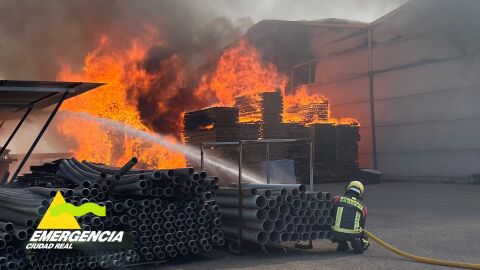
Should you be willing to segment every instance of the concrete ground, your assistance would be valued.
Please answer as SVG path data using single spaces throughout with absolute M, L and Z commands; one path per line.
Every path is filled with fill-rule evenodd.
M 402 250 L 422 256 L 475 263 L 480 263 L 480 185 L 444 184 L 408 183 L 382 183 L 384 184 L 367 186 L 365 203 L 368 207 L 369 213 L 367 221 L 367 229 L 381 238 Z M 372 242 L 371 248 L 362 255 L 357 255 L 337 252 L 334 244 L 326 240 L 314 241 L 315 254 L 295 251 L 284 254 L 275 250 L 272 254 L 266 255 L 259 251 L 252 250 L 249 254 L 242 256 L 232 255 L 223 250 L 215 250 L 211 253 L 198 257 L 185 258 L 166 264 L 154 266 L 134 267 L 133 269 L 151 270 L 156 269 L 183 269 L 187 270 L 218 269 L 249 269 L 253 270 L 282 269 L 293 269 L 297 270 L 320 269 L 448 269 L 440 266 L 431 266 L 408 261 L 385 250 L 377 244 Z M 343 184 L 326 184 L 320 186 L 319 190 L 337 193 L 342 192 Z

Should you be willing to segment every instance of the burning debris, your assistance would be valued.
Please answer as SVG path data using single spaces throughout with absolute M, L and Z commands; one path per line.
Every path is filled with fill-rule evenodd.
M 214 107 L 185 114 L 184 124 L 186 128 L 184 134 L 184 140 L 189 145 L 197 146 L 203 142 L 222 142 L 244 140 L 269 139 L 300 139 L 311 138 L 314 142 L 314 174 L 316 181 L 338 181 L 355 175 L 358 169 L 358 144 L 360 140 L 358 123 L 353 119 L 348 123 L 343 124 L 334 119 L 329 118 L 329 112 L 328 101 L 312 95 L 312 103 L 308 103 L 308 94 L 300 92 L 298 96 L 306 98 L 296 100 L 289 96 L 284 98 L 280 92 L 264 92 L 235 97 L 235 107 Z M 288 158 L 293 159 L 296 179 L 305 183 L 309 178 L 309 148 L 301 142 L 292 144 L 273 144 L 269 146 L 269 159 L 273 161 Z M 266 145 L 245 145 L 243 154 L 247 169 L 259 175 L 263 175 L 262 171 L 266 158 Z M 238 159 L 238 148 L 231 147 L 211 148 L 208 154 L 237 163 Z M 197 161 L 189 159 L 189 164 L 198 166 Z M 217 113 L 213 118 L 211 112 Z M 202 128 L 209 125 L 209 129 Z M 223 172 L 214 172 L 221 175 Z
M 101 81 L 108 84 L 95 91 L 66 102 L 62 110 L 77 112 L 86 112 L 92 115 L 124 123 L 143 131 L 160 133 L 169 136 L 172 142 L 181 142 L 184 127 L 183 112 L 197 110 L 213 104 L 231 106 L 238 102 L 240 109 L 240 122 L 257 122 L 259 114 L 255 112 L 258 108 L 264 108 L 264 116 L 270 119 L 261 127 L 267 138 L 269 133 L 278 133 L 280 127 L 271 123 L 280 123 L 283 119 L 287 122 L 307 121 L 312 122 L 324 119 L 328 112 L 316 113 L 325 108 L 323 103 L 313 106 L 311 101 L 325 100 L 316 95 L 308 95 L 305 90 L 300 90 L 291 95 L 285 95 L 287 77 L 278 71 L 272 63 L 264 63 L 260 54 L 246 39 L 242 39 L 225 50 L 219 58 L 214 69 L 205 71 L 198 82 L 188 76 L 184 60 L 181 55 L 169 49 L 158 30 L 147 26 L 143 34 L 138 34 L 128 43 L 118 46 L 113 38 L 106 35 L 102 37 L 97 47 L 86 56 L 82 70 L 76 73 L 69 65 L 63 65 L 57 79 Z M 79 158 L 120 165 L 133 155 L 137 156 L 145 162 L 144 168 L 164 168 L 185 166 L 186 161 L 183 155 L 153 144 L 121 134 L 107 126 L 82 119 L 71 121 L 64 119 L 57 124 L 58 130 L 74 143 L 70 151 Z M 228 120 L 203 124 L 202 129 L 209 129 Z M 260 103 L 243 100 L 239 95 L 245 98 L 261 98 Z M 270 89 L 278 89 L 278 93 L 260 94 Z M 282 101 L 279 92 L 284 96 L 285 105 L 277 103 Z M 318 119 L 312 117 L 310 112 L 315 112 Z M 241 106 L 241 103 L 259 107 Z M 186 127 L 186 131 L 191 131 L 193 127 Z M 288 105 L 288 109 L 281 108 Z M 265 100 L 260 96 L 266 96 Z
M 249 123 L 247 122 L 256 123 L 280 123 L 282 120 L 282 114 L 283 100 L 279 92 L 264 92 L 248 95 L 243 95 L 235 97 L 235 101 L 234 106 L 239 108 L 239 121 Z

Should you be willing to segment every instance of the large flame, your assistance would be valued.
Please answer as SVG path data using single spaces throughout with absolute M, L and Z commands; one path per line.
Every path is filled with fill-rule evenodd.
M 328 104 L 328 100 L 322 96 L 317 94 L 309 94 L 306 87 L 300 87 L 291 95 L 284 95 L 284 107 L 283 122 L 293 122 L 309 124 L 323 122 L 327 122 L 330 117 L 330 112 Z
M 157 32 L 151 28 L 147 28 L 127 43 L 120 44 L 107 35 L 102 37 L 97 47 L 87 55 L 80 71 L 74 71 L 70 65 L 64 65 L 58 76 L 58 80 L 103 82 L 107 85 L 64 102 L 63 110 L 88 113 L 92 115 L 125 123 L 140 130 L 151 132 L 159 127 L 148 126 L 145 117 L 156 118 L 163 113 L 173 109 L 169 100 L 175 100 L 176 112 L 202 108 L 205 104 L 227 106 L 232 106 L 239 95 L 251 95 L 263 92 L 280 91 L 284 97 L 284 122 L 299 122 L 307 124 L 327 121 L 323 118 L 311 117 L 306 114 L 311 108 L 311 104 L 321 105 L 328 101 L 323 97 L 308 92 L 306 88 L 301 88 L 286 96 L 285 91 L 288 80 L 287 76 L 278 71 L 274 64 L 263 61 L 261 55 L 246 39 L 242 39 L 233 46 L 225 50 L 219 59 L 213 72 L 204 75 L 191 96 L 197 100 L 201 100 L 202 104 L 193 103 L 201 108 L 191 108 L 191 98 L 185 97 L 179 89 L 185 90 L 186 78 L 185 70 L 181 57 L 174 53 L 162 60 L 158 67 L 150 70 L 143 65 L 151 48 L 165 45 Z M 186 161 L 182 155 L 144 141 L 126 136 L 109 128 L 86 120 L 63 118 L 58 126 L 61 132 L 76 141 L 76 146 L 70 150 L 79 158 L 99 162 L 121 165 L 133 156 L 137 156 L 140 160 L 157 168 L 167 168 L 185 166 Z M 173 122 L 165 122 L 167 126 L 178 134 L 182 133 L 183 113 L 177 113 Z M 149 107 L 155 108 L 146 116 L 137 109 L 144 104 L 146 99 Z M 346 123 L 357 123 L 352 119 L 331 120 L 329 110 L 326 116 L 329 122 Z M 240 117 L 241 122 L 251 122 L 254 120 Z M 202 128 L 206 130 L 214 128 L 210 125 Z M 179 142 L 172 135 L 171 142 Z M 160 119 L 155 123 L 160 123 L 164 120 Z
M 74 73 L 69 65 L 64 66 L 58 76 L 58 80 L 103 82 L 107 85 L 66 101 L 63 106 L 63 110 L 88 113 L 92 115 L 125 123 L 142 131 L 150 131 L 141 118 L 135 102 L 137 93 L 147 90 L 154 79 L 162 74 L 150 74 L 138 64 L 145 58 L 146 51 L 153 45 L 161 44 L 154 33 L 149 33 L 132 40 L 128 46 L 115 46 L 114 41 L 105 36 L 100 40 L 98 47 L 86 56 L 82 70 Z M 58 126 L 61 132 L 75 140 L 78 145 L 71 150 L 76 157 L 93 161 L 119 165 L 123 164 L 133 156 L 137 156 L 141 161 L 154 167 L 162 168 L 185 166 L 185 159 L 182 155 L 144 141 L 126 136 L 104 126 L 88 121 L 80 119 L 69 119 L 63 118 Z M 180 65 L 180 60 L 174 56 L 167 60 L 173 65 Z M 167 109 L 162 108 L 162 104 L 158 104 L 158 110 Z M 172 136 L 172 143 L 176 140 Z
M 249 94 L 254 94 L 269 91 L 274 91 L 279 90 L 283 92 L 287 83 L 287 77 L 279 72 L 273 63 L 264 63 L 259 52 L 245 39 L 241 39 L 235 46 L 224 51 L 217 64 L 215 71 L 211 74 L 204 76 L 199 86 L 196 90 L 196 94 L 205 97 L 212 101 L 216 102 L 216 105 L 227 106 L 233 106 L 235 96 Z
M 255 47 L 254 47 L 244 38 L 239 41 L 236 45 L 224 51 L 217 64 L 215 71 L 211 74 L 205 75 L 196 91 L 196 95 L 200 95 L 221 106 L 232 106 L 237 95 L 246 95 L 243 100 L 251 106 L 257 107 L 249 109 L 258 113 L 250 113 L 243 115 L 240 111 L 240 122 L 257 122 L 261 120 L 261 112 L 260 103 L 256 100 L 260 96 L 254 95 L 263 92 L 276 91 L 280 91 L 284 97 L 284 106 L 283 121 L 310 124 L 322 122 L 349 123 L 358 123 L 352 119 L 342 119 L 338 120 L 330 118 L 330 112 L 328 108 L 328 100 L 321 95 L 308 92 L 306 87 L 299 87 L 291 94 L 286 94 L 286 87 L 288 80 L 287 76 L 278 71 L 275 65 L 271 63 L 266 63 L 262 60 L 261 55 Z M 322 107 L 326 107 L 325 115 L 312 115 L 312 112 L 319 111 Z

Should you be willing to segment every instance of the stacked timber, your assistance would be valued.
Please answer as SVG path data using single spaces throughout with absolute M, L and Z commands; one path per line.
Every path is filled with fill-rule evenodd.
M 235 97 L 235 105 L 239 115 L 232 117 L 233 112 L 223 108 L 215 111 L 219 114 L 225 113 L 239 122 L 232 126 L 232 121 L 228 124 L 210 125 L 208 129 L 196 123 L 212 123 L 211 119 L 199 119 L 210 114 L 200 112 L 188 113 L 185 122 L 185 127 L 198 127 L 194 129 L 186 128 L 184 136 L 186 143 L 197 147 L 201 142 L 220 142 L 263 139 L 312 139 L 314 143 L 314 178 L 316 182 L 344 181 L 354 176 L 358 169 L 358 143 L 360 139 L 358 125 L 350 124 L 337 124 L 329 123 L 329 101 L 321 101 L 294 106 L 290 106 L 287 113 L 295 116 L 294 122 L 282 122 L 283 101 L 280 92 L 266 92 L 262 93 L 245 95 Z M 290 159 L 294 161 L 295 174 L 298 182 L 305 183 L 309 181 L 310 171 L 310 148 L 308 143 L 302 142 L 292 143 L 271 143 L 269 148 L 270 152 L 269 159 L 274 160 Z M 258 175 L 263 175 L 262 163 L 267 159 L 267 148 L 265 144 L 248 144 L 243 146 L 243 167 Z M 237 146 L 222 146 L 205 149 L 206 155 L 229 161 L 237 167 L 239 154 Z M 227 176 L 216 168 L 206 168 L 216 175 Z M 196 167 L 200 165 L 196 160 L 188 160 L 189 165 Z M 192 118 L 192 114 L 199 118 Z M 218 115 L 217 119 L 224 119 Z M 195 119 L 195 123 L 189 123 Z
M 320 102 L 314 102 L 307 104 L 296 104 L 291 106 L 287 108 L 286 113 L 290 115 L 290 117 L 294 116 L 294 119 L 289 119 L 295 122 L 304 123 L 328 122 L 330 117 L 329 108 L 329 101 L 322 101 Z
M 235 102 L 234 107 L 239 108 L 239 118 L 240 122 L 248 122 L 271 123 L 282 123 L 283 107 L 283 100 L 282 96 L 280 92 L 264 92 L 262 93 L 243 95 L 235 97 Z
M 110 268 L 122 265 L 166 260 L 179 256 L 193 255 L 211 251 L 214 245 L 224 246 L 223 233 L 221 229 L 221 213 L 213 198 L 218 187 L 217 177 L 208 177 L 205 172 L 196 172 L 191 168 L 183 168 L 168 170 L 132 170 L 138 160 L 133 158 L 121 168 L 72 159 L 60 160 L 40 166 L 32 167 L 33 173 L 23 176 L 13 183 L 5 183 L 0 191 L 0 269 L 85 269 Z M 68 250 L 30 250 L 26 253 L 26 245 L 57 192 L 62 193 L 66 203 L 78 206 L 88 203 L 94 203 L 106 210 L 106 216 L 97 216 L 91 213 L 77 218 L 82 231 L 125 231 L 124 245 L 97 250 L 97 246 L 80 245 Z M 46 180 L 54 175 L 54 181 L 39 181 L 38 175 L 47 174 Z
M 184 131 L 190 131 L 210 129 L 213 127 L 223 127 L 221 128 L 235 127 L 238 120 L 238 109 L 230 107 L 211 107 L 209 108 L 185 113 L 184 118 Z
M 355 176 L 358 170 L 358 143 L 360 139 L 358 125 L 325 123 L 315 124 L 310 126 L 310 135 L 314 141 L 314 178 L 316 182 L 346 181 Z
M 241 130 L 240 126 L 238 124 L 238 109 L 229 107 L 212 107 L 206 109 L 185 113 L 184 120 L 184 131 L 183 135 L 186 143 L 199 149 L 201 142 L 225 142 L 238 141 L 240 137 L 239 134 L 241 133 L 246 135 L 247 132 Z M 206 155 L 228 160 L 230 160 L 238 156 L 238 150 L 234 147 L 209 148 L 206 148 Z M 187 162 L 189 166 L 200 168 L 199 160 L 194 159 L 188 159 Z M 217 175 L 221 175 L 221 172 L 215 171 L 211 171 Z M 206 168 L 210 170 L 214 168 Z
M 359 154 L 359 149 L 358 144 L 360 140 L 359 125 L 344 124 L 336 125 L 336 153 L 337 169 L 337 173 L 339 177 L 346 178 L 354 176 L 357 172 L 359 168 L 358 158 Z
M 283 243 L 291 241 L 295 242 L 301 240 L 332 239 L 330 228 L 334 221 L 330 212 L 333 206 L 330 193 L 326 192 L 307 192 L 304 185 L 247 184 L 242 190 L 243 206 L 241 221 L 239 217 L 238 200 L 238 188 L 221 188 L 217 193 L 217 202 L 221 207 L 225 238 L 234 241 L 238 238 L 239 225 L 242 229 L 242 240 L 262 245 Z
M 285 139 L 285 129 L 282 122 L 283 112 L 283 99 L 280 92 L 264 92 L 256 94 L 240 96 L 235 98 L 235 107 L 239 108 L 240 116 L 240 121 L 244 122 L 247 121 L 257 122 L 261 124 L 257 138 L 264 139 Z M 261 162 L 265 161 L 266 157 L 266 145 L 258 144 L 254 145 L 247 145 L 245 148 L 245 160 L 249 168 L 255 172 L 259 173 L 261 170 Z M 277 160 L 285 158 L 286 150 L 286 146 L 283 144 L 270 144 L 270 160 Z

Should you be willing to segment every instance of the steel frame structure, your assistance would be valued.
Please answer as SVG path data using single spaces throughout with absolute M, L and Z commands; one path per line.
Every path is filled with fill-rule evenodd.
M 310 153 L 309 157 L 310 161 L 310 175 L 309 179 L 310 191 L 314 191 L 313 182 L 314 173 L 313 175 L 314 149 L 314 142 L 310 139 L 261 139 L 257 140 L 243 140 L 228 142 L 205 142 L 200 144 L 200 167 L 202 171 L 205 169 L 205 152 L 204 150 L 205 146 L 224 146 L 239 145 L 239 166 L 237 188 L 238 186 L 238 212 L 240 225 L 242 223 L 243 203 L 242 183 L 243 163 L 243 145 L 250 144 L 266 144 L 267 178 L 267 184 L 270 184 L 271 179 L 270 174 L 270 143 L 281 143 L 304 142 L 309 144 L 310 148 Z M 234 253 L 243 254 L 242 226 L 238 226 L 237 243 L 238 249 L 234 250 L 229 241 L 229 250 Z M 262 249 L 266 252 L 265 247 L 262 245 Z M 311 239 L 310 244 L 311 246 Z
M 7 184 L 13 183 L 16 179 L 34 150 L 38 143 L 53 120 L 64 101 L 69 98 L 103 85 L 103 83 L 67 82 L 26 81 L 22 81 L 0 80 L 0 93 L 12 93 L 12 95 L 17 95 L 19 99 L 11 99 L 6 102 L 0 102 L 0 109 L 8 108 L 13 109 L 15 114 L 25 110 L 21 118 L 9 136 L 0 150 L 0 157 L 4 154 L 7 148 L 32 111 L 37 108 L 43 108 L 54 105 L 54 107 L 46 121 L 37 135 L 9 181 L 8 180 L 8 175 L 1 176 L 0 186 Z M 33 98 L 29 100 L 24 97 L 28 97 L 30 93 L 34 94 Z

